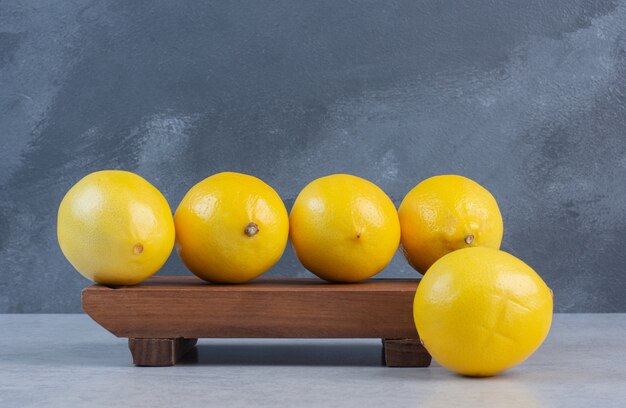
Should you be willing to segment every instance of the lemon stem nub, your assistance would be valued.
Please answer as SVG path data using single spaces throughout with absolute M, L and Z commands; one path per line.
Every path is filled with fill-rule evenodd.
M 144 248 L 142 244 L 140 243 L 136 243 L 133 248 L 133 252 L 137 255 L 139 255 L 143 252 Z
M 469 245 L 473 242 L 475 237 L 474 236 L 473 234 L 470 234 L 466 236 L 464 241 L 465 241 L 466 244 Z
M 249 237 L 251 237 L 255 235 L 259 232 L 259 228 L 257 224 L 253 222 L 249 222 L 251 223 L 247 224 L 244 230 L 244 233 Z

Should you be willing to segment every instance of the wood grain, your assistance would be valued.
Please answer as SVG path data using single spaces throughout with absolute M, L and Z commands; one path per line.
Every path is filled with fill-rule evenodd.
M 130 338 L 128 342 L 134 364 L 140 366 L 170 366 L 174 365 L 197 343 L 197 339 L 174 338 L 172 339 L 148 339 Z
M 418 339 L 412 339 L 383 339 L 383 351 L 384 363 L 389 367 L 428 367 L 431 363 L 431 356 Z
M 334 284 L 315 279 L 260 279 L 246 284 L 234 285 L 209 284 L 195 277 L 154 277 L 139 285 L 114 289 L 98 284 L 84 289 L 82 294 L 83 310 L 97 322 L 118 337 L 139 338 L 384 338 L 418 339 L 412 316 L 412 306 L 418 280 L 376 279 L 354 284 Z

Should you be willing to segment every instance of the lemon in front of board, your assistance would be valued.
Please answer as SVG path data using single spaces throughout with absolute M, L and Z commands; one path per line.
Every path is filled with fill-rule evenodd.
M 57 236 L 62 252 L 76 270 L 89 279 L 98 283 L 110 285 L 131 285 L 139 283 L 153 274 L 165 263 L 173 248 L 175 231 L 171 210 L 165 198 L 156 188 L 143 178 L 131 172 L 115 170 L 105 170 L 89 174 L 76 183 L 65 195 L 58 209 Z
M 414 300 L 414 317 L 416 328 L 425 347 L 436 361 L 450 370 L 468 376 L 492 376 L 520 363 L 530 356 L 541 344 L 547 335 L 552 321 L 553 303 L 552 292 L 538 274 L 521 260 L 505 252 L 491 248 L 473 247 L 451 252 L 434 263 L 419 283 Z
M 209 177 L 198 183 L 189 190 L 179 205 L 174 216 L 176 231 L 176 248 L 180 257 L 189 270 L 202 279 L 218 283 L 242 283 L 261 275 L 277 262 L 283 254 L 288 238 L 289 224 L 287 211 L 281 199 L 274 189 L 256 177 L 244 174 L 231 172 L 223 172 Z
M 402 233 L 401 244 L 404 255 L 408 261 L 418 272 L 423 273 L 437 260 L 448 253 L 458 249 L 470 247 L 487 247 L 499 249 L 503 234 L 503 221 L 497 202 L 491 193 L 473 180 L 457 175 L 442 175 L 429 178 L 421 182 L 406 195 L 398 210 Z
M 366 279 L 380 272 L 389 262 L 398 248 L 400 236 L 400 226 L 395 206 L 388 196 L 376 185 L 364 179 L 352 175 L 342 174 L 335 174 L 314 180 L 303 189 L 296 198 L 290 216 L 290 237 L 297 256 L 304 266 L 322 279 L 339 282 L 354 282 Z

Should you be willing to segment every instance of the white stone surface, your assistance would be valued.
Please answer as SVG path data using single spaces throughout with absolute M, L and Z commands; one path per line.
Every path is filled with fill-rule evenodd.
M 197 354 L 178 366 L 162 368 L 141 368 L 132 366 L 126 340 L 114 337 L 84 315 L 0 315 L 0 408 L 43 407 L 189 407 L 193 406 L 246 407 L 306 406 L 315 407 L 500 407 L 626 407 L 626 314 L 578 314 L 574 315 L 556 315 L 552 330 L 545 344 L 526 362 L 500 376 L 484 379 L 473 379 L 457 376 L 434 364 L 429 368 L 388 368 L 380 365 L 380 340 L 200 340 Z

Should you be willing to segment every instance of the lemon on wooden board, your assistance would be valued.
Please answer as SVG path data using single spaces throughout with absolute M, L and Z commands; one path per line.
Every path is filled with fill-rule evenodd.
M 175 213 L 176 239 L 176 249 L 184 264 L 197 276 L 207 281 L 219 283 L 242 283 L 254 278 L 265 272 L 281 258 L 287 243 L 289 226 L 288 214 L 283 202 L 274 189 L 256 177 L 234 172 L 223 172 L 209 177 L 198 183 L 189 190 L 179 205 Z
M 396 208 L 388 196 L 376 185 L 364 179 L 352 175 L 342 174 L 334 174 L 314 180 L 303 189 L 296 198 L 290 216 L 290 235 L 293 247 L 301 263 L 310 271 L 325 280 L 340 282 L 354 282 L 366 279 L 381 271 L 389 262 L 398 248 L 400 236 L 400 228 Z
M 474 181 L 465 177 L 456 175 L 442 175 L 429 178 L 421 182 L 406 195 L 398 210 L 402 233 L 401 244 L 404 255 L 410 264 L 422 274 L 437 260 L 449 252 L 463 248 L 481 246 L 499 249 L 503 233 L 503 221 L 497 202 L 490 192 Z
M 416 327 L 423 344 L 435 360 L 443 366 L 460 374 L 471 376 L 492 376 L 527 359 L 541 344 L 547 335 L 552 321 L 553 301 L 552 292 L 536 272 L 519 259 L 505 252 L 493 248 L 474 247 L 458 250 L 446 255 L 433 264 L 418 285 L 414 301 L 414 318 Z
M 85 277 L 98 283 L 113 285 L 131 285 L 139 283 L 153 274 L 165 263 L 173 248 L 175 231 L 171 210 L 165 198 L 156 188 L 143 178 L 131 172 L 115 170 L 105 170 L 89 174 L 76 183 L 65 195 L 58 209 L 57 235 L 62 252 L 72 265 Z

